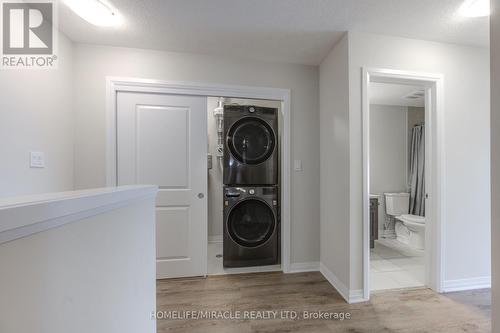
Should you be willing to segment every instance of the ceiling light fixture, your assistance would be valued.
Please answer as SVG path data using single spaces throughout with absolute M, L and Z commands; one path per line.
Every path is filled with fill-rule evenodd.
M 121 24 L 122 20 L 118 12 L 107 2 L 99 0 L 64 0 L 65 4 L 72 10 L 82 18 L 88 22 L 94 25 L 99 26 L 116 26 Z
M 486 17 L 490 15 L 490 0 L 466 0 L 462 5 L 459 10 L 459 15 L 466 17 Z

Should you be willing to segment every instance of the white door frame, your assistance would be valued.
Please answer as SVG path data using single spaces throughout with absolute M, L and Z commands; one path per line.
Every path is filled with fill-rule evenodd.
M 370 117 L 369 88 L 370 82 L 409 84 L 424 85 L 426 92 L 426 179 L 426 192 L 429 196 L 426 202 L 426 249 L 425 253 L 426 275 L 426 285 L 437 292 L 443 292 L 444 268 L 444 246 L 445 208 L 444 193 L 445 179 L 444 150 L 444 105 L 443 101 L 444 93 L 443 86 L 445 77 L 441 74 L 433 74 L 375 68 L 363 68 L 362 97 L 363 155 L 363 290 L 363 298 L 367 301 L 370 297 L 370 223 L 369 219 L 370 211 L 369 205 L 370 185 L 369 172 L 370 168 L 369 159 L 370 148 L 369 143 L 369 125 Z
M 257 87 L 186 82 L 154 80 L 134 78 L 112 77 L 106 77 L 106 185 L 112 187 L 117 185 L 117 167 L 116 158 L 117 154 L 116 129 L 116 101 L 118 92 L 134 92 L 206 96 L 256 99 L 275 100 L 281 101 L 282 105 L 281 109 L 283 120 L 281 155 L 282 159 L 281 168 L 281 263 L 283 272 L 290 273 L 290 223 L 291 219 L 290 208 L 291 174 L 290 170 L 291 144 L 290 132 L 291 126 L 290 101 L 291 93 L 289 89 Z

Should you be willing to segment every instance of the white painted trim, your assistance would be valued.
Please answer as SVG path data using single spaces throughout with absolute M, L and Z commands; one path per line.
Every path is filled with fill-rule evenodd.
M 329 270 L 323 263 L 320 263 L 320 271 L 325 278 L 338 292 L 344 299 L 347 303 L 352 304 L 367 301 L 363 296 L 363 292 L 361 290 L 357 290 L 349 291 L 349 290 L 334 273 Z
M 210 236 L 208 236 L 208 243 L 213 244 L 222 243 L 223 241 L 223 236 L 221 235 L 212 236 L 214 235 Z
M 363 69 L 362 84 L 362 152 L 363 156 L 362 167 L 362 194 L 363 210 L 362 214 L 363 220 L 363 273 L 363 297 L 368 300 L 370 297 L 370 278 L 369 274 L 370 264 L 370 201 L 370 192 L 369 187 L 370 181 L 369 162 L 370 148 L 369 144 L 370 130 L 370 119 L 368 110 L 370 109 L 369 100 L 369 91 L 370 73 L 365 69 Z M 368 228 L 366 225 L 368 222 Z
M 282 134 L 281 193 L 281 237 L 282 241 L 281 248 L 282 257 L 281 259 L 283 271 L 287 274 L 290 270 L 291 214 L 291 172 L 290 168 L 291 154 L 291 91 L 287 89 L 217 84 L 154 80 L 133 78 L 107 77 L 106 82 L 107 95 L 106 108 L 106 178 L 107 187 L 117 185 L 116 162 L 116 100 L 118 92 L 135 92 L 207 96 L 218 96 L 240 98 L 277 100 L 282 102 L 283 129 Z
M 6 199 L 0 201 L 0 244 L 54 228 L 115 209 L 129 204 L 133 201 L 149 198 L 154 200 L 158 189 L 154 186 L 125 186 L 121 187 L 97 189 L 46 194 Z
M 302 262 L 300 263 L 291 263 L 290 272 L 288 273 L 312 272 L 315 271 L 319 271 L 320 267 L 320 266 L 319 262 Z
M 460 291 L 480 289 L 491 288 L 491 276 L 487 276 L 483 277 L 471 278 L 466 279 L 448 280 L 444 281 L 443 288 L 443 292 L 449 292 Z
M 349 303 L 349 290 L 334 273 L 329 270 L 323 263 L 320 263 L 320 271 L 322 274 L 326 279 L 339 293 L 344 299 L 345 301 Z
M 409 148 L 408 150 L 409 142 L 409 130 L 408 126 L 409 116 L 409 108 L 410 107 L 406 106 L 405 117 L 405 152 L 406 150 L 405 159 L 405 188 L 408 192 L 409 188 Z
M 352 304 L 364 302 L 368 301 L 368 299 L 364 298 L 363 291 L 364 290 L 360 289 L 358 290 L 350 290 L 349 295 L 349 304 Z
M 428 240 L 426 248 L 426 284 L 432 289 L 438 292 L 442 291 L 444 271 L 444 227 L 445 223 L 444 190 L 445 182 L 444 157 L 444 128 L 443 124 L 444 116 L 443 102 L 444 96 L 443 86 L 445 77 L 441 74 L 435 74 L 372 68 L 363 68 L 362 79 L 362 92 L 363 164 L 362 168 L 363 190 L 363 299 L 369 299 L 370 295 L 369 275 L 370 271 L 369 222 L 369 186 L 370 182 L 369 175 L 369 123 L 370 119 L 369 112 L 370 108 L 369 101 L 369 85 L 370 81 L 385 83 L 415 84 L 417 82 L 426 86 L 426 134 L 430 149 L 425 149 L 431 158 L 426 159 L 431 172 L 425 172 L 432 177 L 427 177 L 426 182 L 431 182 L 432 186 L 426 188 L 429 195 L 426 208 L 427 212 L 426 221 L 426 239 Z

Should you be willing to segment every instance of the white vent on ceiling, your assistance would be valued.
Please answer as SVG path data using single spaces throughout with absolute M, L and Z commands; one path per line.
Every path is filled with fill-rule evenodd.
M 423 90 L 418 90 L 413 92 L 412 92 L 404 96 L 403 95 L 403 99 L 410 99 L 412 100 L 421 99 L 425 97 L 425 91 Z

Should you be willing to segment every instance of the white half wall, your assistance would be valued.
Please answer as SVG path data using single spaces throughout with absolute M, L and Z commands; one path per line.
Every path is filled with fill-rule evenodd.
M 349 212 L 336 212 L 341 215 L 348 214 L 350 227 L 350 290 L 362 289 L 362 156 L 361 69 L 367 67 L 444 74 L 444 148 L 443 155 L 445 167 L 444 209 L 446 219 L 442 222 L 444 226 L 444 279 L 445 285 L 456 281 L 485 279 L 490 277 L 490 116 L 489 53 L 487 49 L 360 33 L 349 33 L 349 118 L 350 122 L 349 145 L 350 162 L 348 171 L 342 176 L 350 179 L 350 205 Z
M 491 140 L 491 183 L 492 205 L 491 236 L 492 248 L 492 332 L 500 332 L 500 205 L 498 204 L 500 201 L 500 0 L 492 0 L 491 33 L 490 31 L 491 47 Z
M 291 159 L 302 159 L 304 171 L 291 173 L 291 262 L 313 262 L 319 260 L 319 131 L 319 115 L 318 96 L 319 92 L 318 67 L 310 66 L 251 61 L 242 59 L 190 54 L 173 53 L 158 51 L 76 44 L 74 49 L 75 63 L 75 98 L 76 120 L 75 169 L 75 184 L 78 189 L 104 186 L 106 173 L 105 164 L 105 138 L 106 76 L 129 77 L 175 81 L 182 81 L 282 88 L 291 89 Z
M 350 265 L 349 226 L 349 211 L 345 208 L 349 207 L 349 120 L 348 49 L 347 34 L 333 49 L 320 66 L 320 138 L 321 188 L 320 198 L 321 206 L 321 245 L 320 266 L 323 274 L 349 302 L 349 269 Z
M 0 245 L 0 333 L 26 332 L 53 333 L 134 333 L 139 332 L 156 333 L 156 321 L 151 318 L 156 306 L 155 220 L 154 193 L 147 198 L 129 200 L 110 211 L 106 206 L 104 212 L 96 213 L 68 224 L 5 243 Z M 17 215 L 26 216 L 34 209 L 27 207 Z M 84 214 L 89 212 L 85 199 L 81 209 Z M 60 199 L 54 197 L 49 204 Z M 63 210 L 63 219 L 68 213 Z M 100 199 L 96 204 L 103 205 Z M 71 209 L 79 207 L 76 203 Z
M 64 34 L 59 34 L 59 52 L 58 69 L 20 69 L 2 70 L 0 76 L 0 155 L 2 159 L 0 166 L 0 197 L 62 191 L 73 189 L 73 164 L 74 116 L 72 107 L 73 65 L 72 43 Z M 34 169 L 29 167 L 29 151 L 44 152 L 46 166 L 42 169 Z

